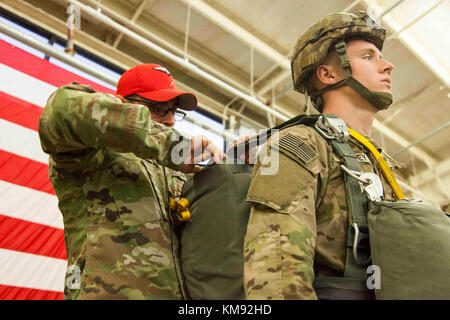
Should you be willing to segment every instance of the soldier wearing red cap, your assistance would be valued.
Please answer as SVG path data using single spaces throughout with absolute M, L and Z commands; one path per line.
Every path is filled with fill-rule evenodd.
M 117 89 L 117 96 L 96 92 L 89 86 L 74 83 L 61 87 L 50 96 L 39 122 L 39 132 L 42 148 L 49 156 L 49 176 L 58 198 L 65 225 L 65 240 L 68 259 L 68 269 L 65 286 L 65 299 L 182 299 L 184 295 L 178 256 L 178 242 L 173 230 L 174 218 L 169 209 L 169 198 L 178 198 L 185 179 L 184 173 L 196 172 L 200 169 L 194 164 L 212 155 L 217 163 L 225 156 L 205 138 L 185 139 L 172 128 L 175 120 L 184 118 L 184 113 L 177 109 L 194 110 L 198 101 L 192 93 L 178 91 L 168 69 L 156 64 L 142 64 L 128 70 L 120 78 Z M 175 159 L 173 149 L 181 144 L 186 146 L 183 150 L 190 150 L 179 159 Z

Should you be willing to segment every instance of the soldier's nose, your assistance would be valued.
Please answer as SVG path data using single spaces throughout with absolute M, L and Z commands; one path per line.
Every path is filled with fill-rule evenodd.
M 165 125 L 170 127 L 174 126 L 175 122 L 174 116 L 172 112 L 168 112 L 168 113 L 164 119 L 164 123 Z

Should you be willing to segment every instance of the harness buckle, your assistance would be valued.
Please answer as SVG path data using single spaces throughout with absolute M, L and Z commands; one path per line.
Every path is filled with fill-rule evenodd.
M 360 266 L 365 266 L 369 264 L 371 260 L 371 254 L 365 261 L 361 261 L 358 257 L 358 248 L 362 240 L 368 239 L 369 238 L 368 234 L 362 233 L 359 229 L 357 224 L 355 223 L 354 222 L 352 226 L 355 232 L 353 244 L 352 250 L 353 248 L 353 256 L 357 264 L 362 265 Z
M 342 119 L 335 117 L 329 117 L 321 115 L 315 124 L 315 127 L 322 136 L 327 139 L 335 139 L 339 142 L 344 143 L 348 141 L 350 134 L 345 123 Z
M 361 185 L 361 187 L 366 195 L 370 201 L 374 202 L 377 201 L 381 201 L 383 196 L 383 186 L 381 180 L 377 174 L 373 173 L 364 173 L 360 175 L 361 180 L 362 179 L 368 181 L 368 184 L 363 187 Z
M 359 185 L 361 189 L 361 192 L 365 194 L 369 200 L 373 202 L 377 201 L 381 201 L 383 197 L 383 186 L 381 180 L 377 174 L 368 172 L 364 173 L 348 169 L 345 165 L 341 165 L 341 167 L 348 175 L 357 180 Z

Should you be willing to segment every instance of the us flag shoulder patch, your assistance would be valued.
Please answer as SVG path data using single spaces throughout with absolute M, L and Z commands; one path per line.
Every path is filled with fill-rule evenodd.
M 289 133 L 281 138 L 280 139 L 278 144 L 281 152 L 287 153 L 286 151 L 291 155 L 295 156 L 297 159 L 294 160 L 301 160 L 303 163 L 308 164 L 316 158 L 318 157 L 318 153 L 312 148 L 306 144 L 298 137 Z

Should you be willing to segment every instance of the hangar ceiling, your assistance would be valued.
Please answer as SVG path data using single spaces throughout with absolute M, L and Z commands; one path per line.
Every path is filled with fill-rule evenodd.
M 67 39 L 67 9 L 72 3 L 80 8 L 79 28 L 74 29 L 74 48 L 81 48 L 124 70 L 139 63 L 155 62 L 165 65 L 172 73 L 180 90 L 192 90 L 198 96 L 200 108 L 221 119 L 235 117 L 238 125 L 255 128 L 266 128 L 302 112 L 304 97 L 292 89 L 290 70 L 289 54 L 298 36 L 319 18 L 333 12 L 367 10 L 381 17 L 381 21 L 388 31 L 388 37 L 383 50 L 384 57 L 396 66 L 391 76 L 395 101 L 391 109 L 377 113 L 372 135 L 396 160 L 404 164 L 400 177 L 406 191 L 412 195 L 446 207 L 450 202 L 450 62 L 447 54 L 450 50 L 450 0 L 300 0 L 106 0 L 0 0 L 1 13 L 21 18 L 61 39 Z

